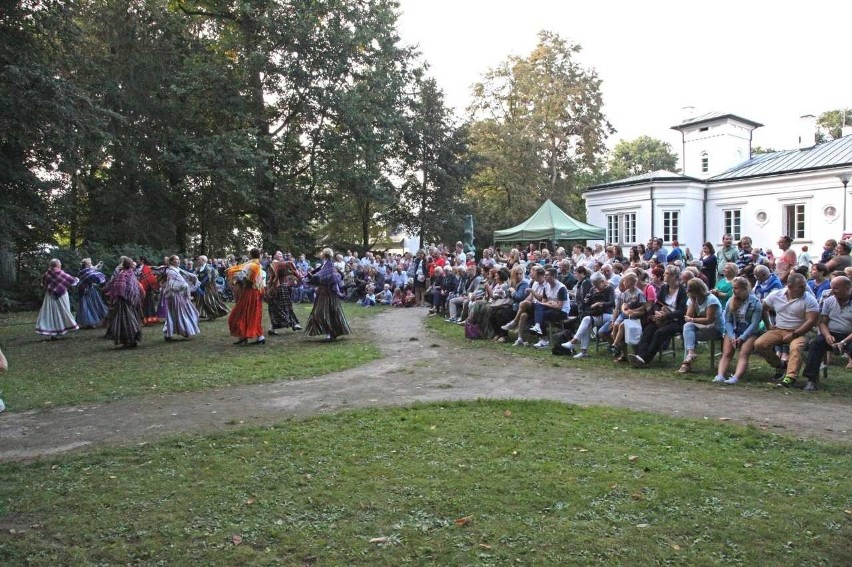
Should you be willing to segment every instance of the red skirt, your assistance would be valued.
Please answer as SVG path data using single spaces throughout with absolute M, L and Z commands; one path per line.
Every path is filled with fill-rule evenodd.
M 263 336 L 262 319 L 263 312 L 262 297 L 261 291 L 253 288 L 243 290 L 239 295 L 235 306 L 231 311 L 228 317 L 228 323 L 231 336 L 239 338 L 250 338 Z

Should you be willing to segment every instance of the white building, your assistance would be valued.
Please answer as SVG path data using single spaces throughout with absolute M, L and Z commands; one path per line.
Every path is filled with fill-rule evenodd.
M 818 257 L 826 240 L 844 238 L 852 225 L 852 204 L 847 187 L 852 174 L 852 136 L 848 135 L 833 141 L 814 146 L 816 127 L 814 116 L 804 117 L 807 128 L 799 140 L 801 148 L 752 156 L 752 131 L 763 125 L 731 114 L 710 113 L 689 119 L 671 128 L 681 132 L 683 139 L 682 158 L 683 174 L 659 171 L 590 187 L 583 194 L 587 208 L 587 223 L 607 227 L 607 241 L 628 248 L 653 236 L 662 237 L 667 247 L 674 239 L 698 256 L 703 242 L 709 241 L 718 246 L 724 233 L 731 233 L 736 241 L 742 236 L 751 236 L 756 247 L 772 249 L 781 234 L 793 237 L 793 248 L 798 252 L 802 245 L 808 245 L 812 257 Z

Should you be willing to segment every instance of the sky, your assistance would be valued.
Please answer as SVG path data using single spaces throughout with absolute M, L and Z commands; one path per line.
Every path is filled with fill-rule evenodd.
M 796 148 L 802 125 L 800 116 L 840 108 L 852 108 L 852 34 L 847 26 L 852 17 L 852 2 L 813 0 L 803 3 L 756 0 L 719 0 L 704 3 L 662 0 L 630 1 L 594 0 L 400 0 L 399 31 L 404 44 L 416 45 L 446 97 L 446 101 L 461 117 L 470 100 L 470 86 L 511 55 L 526 57 L 536 45 L 538 31 L 549 30 L 582 47 L 578 60 L 584 67 L 595 69 L 601 80 L 605 115 L 617 131 L 606 143 L 611 149 L 617 142 L 647 135 L 669 142 L 676 153 L 680 150 L 681 134 L 669 128 L 683 121 L 685 107 L 694 107 L 696 115 L 715 110 L 736 115 L 764 124 L 754 132 L 753 145 L 778 150 Z

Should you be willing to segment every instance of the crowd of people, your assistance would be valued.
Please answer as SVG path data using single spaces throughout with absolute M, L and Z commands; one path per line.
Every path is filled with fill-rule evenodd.
M 644 367 L 681 336 L 684 352 L 678 373 L 692 373 L 700 341 L 720 341 L 723 348 L 713 381 L 731 385 L 743 379 L 751 353 L 757 353 L 776 369 L 775 380 L 779 386 L 803 385 L 808 392 L 817 389 L 824 352 L 831 350 L 848 358 L 852 342 L 852 310 L 847 309 L 852 291 L 852 259 L 848 242 L 829 240 L 818 258 L 812 259 L 806 246 L 796 253 L 788 236 L 779 237 L 777 253 L 755 247 L 748 236 L 735 243 L 730 235 L 724 235 L 718 248 L 706 241 L 697 256 L 674 240 L 667 250 L 659 237 L 631 248 L 627 254 L 617 246 L 537 247 L 485 248 L 478 259 L 459 242 L 452 248 L 440 244 L 414 253 L 337 253 L 325 248 L 313 266 L 302 255 L 296 260 L 289 252 L 267 255 L 254 248 L 247 258 L 166 258 L 156 267 L 146 258 L 123 258 L 110 278 L 85 258 L 76 276 L 66 273 L 55 259 L 44 276 L 45 297 L 35 331 L 53 338 L 82 327 L 106 327 L 106 337 L 128 348 L 140 343 L 143 326 L 162 322 L 163 339 L 188 338 L 200 333 L 199 320 L 228 316 L 229 328 L 237 344 L 264 344 L 267 336 L 283 329 L 302 330 L 292 304 L 312 300 L 315 305 L 305 329 L 308 335 L 324 335 L 328 341 L 351 332 L 339 301 L 352 301 L 364 306 L 429 307 L 429 316 L 442 315 L 448 323 L 464 325 L 467 338 L 541 348 L 579 359 L 591 357 L 591 341 L 605 345 L 615 361 Z M 72 315 L 67 290 L 76 285 L 79 299 L 76 318 Z M 263 302 L 268 305 L 270 328 L 262 327 Z M 230 312 L 225 300 L 236 302 Z M 728 368 L 739 351 L 733 370 Z
M 303 330 L 293 307 L 294 295 L 310 297 L 314 305 L 304 332 L 311 336 L 324 335 L 327 342 L 352 332 L 339 301 L 344 296 L 342 276 L 334 266 L 332 249 L 324 249 L 320 255 L 320 262 L 313 268 L 306 263 L 293 261 L 289 254 L 278 252 L 271 257 L 263 257 L 259 249 L 252 249 L 246 258 L 210 261 L 203 254 L 192 261 L 182 261 L 179 256 L 164 257 L 161 264 L 155 265 L 147 258 L 121 257 L 110 277 L 102 272 L 102 262 L 94 265 L 89 258 L 83 259 L 76 276 L 64 271 L 60 259 L 51 260 L 42 280 L 45 293 L 36 324 L 36 332 L 53 340 L 81 328 L 106 328 L 104 337 L 125 348 L 135 348 L 143 339 L 143 326 L 161 324 L 164 341 L 192 338 L 201 332 L 200 322 L 227 316 L 230 334 L 237 339 L 235 344 L 266 344 L 266 334 L 276 335 L 282 329 Z M 78 301 L 75 315 L 72 309 L 68 291 L 76 287 Z M 268 310 L 270 325 L 265 332 L 262 324 L 265 301 Z M 228 307 L 225 298 L 234 300 L 233 309 Z

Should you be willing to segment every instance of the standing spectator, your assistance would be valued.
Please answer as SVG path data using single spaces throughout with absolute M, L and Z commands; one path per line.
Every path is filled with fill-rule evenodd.
M 700 258 L 701 266 L 700 270 L 702 274 L 704 274 L 708 288 L 712 290 L 716 284 L 717 277 L 720 273 L 715 249 L 712 243 L 708 241 L 703 244 Z
M 722 247 L 716 251 L 717 265 L 718 267 L 717 276 L 722 277 L 725 264 L 729 262 L 736 263 L 738 259 L 739 253 L 738 249 L 733 243 L 733 238 L 729 233 L 722 236 Z

